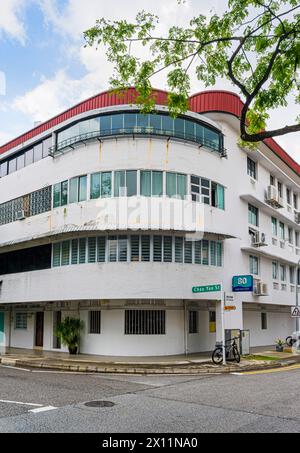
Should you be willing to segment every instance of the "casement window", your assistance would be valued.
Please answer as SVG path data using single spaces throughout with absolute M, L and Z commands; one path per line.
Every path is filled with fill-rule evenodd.
M 5 162 L 0 163 L 0 178 L 2 178 L 6 176 L 7 176 L 8 172 L 8 163 L 7 161 L 3 161 Z
M 189 311 L 189 334 L 197 334 L 198 332 L 198 312 L 196 311 Z
M 141 260 L 144 262 L 150 262 L 150 251 L 151 245 L 150 236 L 146 235 L 147 236 L 142 235 L 144 236 L 141 236 Z
M 208 266 L 209 264 L 209 241 L 205 240 L 203 240 L 202 243 L 202 265 Z
M 286 266 L 284 265 L 280 265 L 280 280 L 283 282 L 287 281 L 286 280 Z
M 25 156 L 26 155 L 22 154 L 21 155 L 17 157 L 17 170 L 19 170 L 25 167 Z
M 280 222 L 279 223 L 279 234 L 280 240 L 284 241 L 285 239 L 285 227 L 284 223 Z
M 133 170 L 128 171 L 118 171 L 114 173 L 114 197 L 131 197 L 137 195 L 137 171 Z
M 277 219 L 272 217 L 272 233 L 273 237 L 277 237 L 278 233 L 278 224 Z
M 209 311 L 209 333 L 216 333 L 216 312 L 214 311 Z
M 292 228 L 290 226 L 288 229 L 288 236 L 289 244 L 293 244 L 294 242 L 294 233 Z
M 113 236 L 103 236 L 74 239 L 58 243 L 52 244 L 52 267 L 83 264 L 90 263 L 121 262 L 149 262 L 193 264 L 218 267 L 222 267 L 223 263 L 223 246 L 222 242 L 204 240 L 195 242 L 186 240 L 181 237 L 165 236 L 157 235 L 153 236 L 147 235 L 118 235 Z M 0 258 L 0 271 L 1 269 L 1 256 Z
M 290 284 L 293 284 L 291 285 L 295 284 L 295 268 L 290 266 L 289 268 L 289 272 Z
M 286 192 L 287 202 L 288 205 L 291 205 L 291 190 L 288 188 L 286 188 Z
M 53 208 L 61 207 L 62 206 L 66 206 L 68 203 L 68 181 L 64 181 L 62 182 L 57 184 L 53 186 Z
M 273 280 L 278 280 L 278 264 L 277 262 L 273 262 L 272 265 L 272 276 Z
M 261 330 L 267 330 L 268 328 L 267 315 L 268 314 L 264 312 L 262 313 L 261 314 Z
M 87 176 L 79 176 L 81 177 L 72 178 L 69 183 L 69 200 L 70 204 L 85 201 L 87 200 Z
M 296 231 L 295 234 L 295 243 L 296 247 L 300 247 L 300 233 Z
M 271 186 L 275 186 L 275 179 L 273 175 L 270 175 L 270 184 Z
M 90 198 L 93 199 L 104 198 L 108 198 L 112 196 L 112 172 L 105 172 L 101 173 L 96 173 L 91 175 L 91 181 Z
M 166 335 L 166 314 L 165 310 L 125 310 L 125 335 Z
M 39 161 L 43 159 L 43 145 L 44 144 L 40 143 L 35 146 L 34 147 L 34 162 L 35 162 Z
M 253 205 L 249 204 L 248 207 L 248 220 L 249 224 L 250 224 L 257 227 L 259 226 L 259 212 L 258 208 L 254 207 Z
M 27 313 L 24 313 L 19 312 L 15 313 L 15 330 L 27 330 Z
M 101 334 L 101 311 L 89 311 L 89 334 L 92 334 L 97 335 Z
M 210 205 L 223 209 L 225 208 L 225 190 L 223 186 L 214 183 L 207 179 L 196 176 L 191 176 L 191 189 L 192 201 L 201 202 L 205 204 Z
M 175 198 L 185 199 L 185 198 L 187 194 L 187 176 L 182 174 L 172 173 L 167 173 L 166 178 L 166 193 L 168 197 Z
M 298 208 L 298 196 L 295 192 L 293 195 L 293 199 L 294 207 L 297 211 Z
M 61 259 L 61 265 L 64 266 L 68 266 L 70 263 L 70 241 L 64 241 L 63 243 L 62 241 L 61 254 L 62 254 Z
M 140 190 L 141 196 L 149 197 L 153 196 L 154 197 L 159 197 L 163 196 L 163 172 L 157 171 L 141 171 L 140 176 Z
M 282 197 L 283 195 L 283 187 L 281 182 L 279 181 L 277 182 L 278 192 L 279 196 Z
M 249 176 L 256 180 L 257 178 L 257 166 L 256 162 L 251 159 L 248 156 L 247 161 L 247 172 Z
M 250 255 L 249 260 L 250 266 L 250 274 L 255 275 L 259 275 L 259 258 L 255 256 Z

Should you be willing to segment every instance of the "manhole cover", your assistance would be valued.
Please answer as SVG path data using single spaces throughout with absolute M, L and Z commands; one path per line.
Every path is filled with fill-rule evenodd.
M 115 403 L 108 401 L 92 401 L 90 402 L 85 403 L 85 404 L 86 407 L 97 408 L 111 407 L 115 406 Z

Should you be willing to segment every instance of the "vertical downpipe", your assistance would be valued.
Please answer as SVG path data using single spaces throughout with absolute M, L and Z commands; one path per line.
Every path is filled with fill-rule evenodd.
M 184 349 L 186 357 L 188 353 L 188 342 L 187 325 L 187 302 L 188 301 L 184 300 Z

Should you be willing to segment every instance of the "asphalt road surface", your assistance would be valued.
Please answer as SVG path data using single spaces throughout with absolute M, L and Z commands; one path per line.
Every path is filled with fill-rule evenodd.
M 191 377 L 187 376 L 153 376 L 89 375 L 46 372 L 31 370 L 26 371 L 0 366 L 0 433 L 62 432 L 73 433 L 159 433 L 251 432 L 300 432 L 300 365 L 288 370 L 253 374 Z M 84 404 L 95 400 L 112 402 L 113 406 L 99 408 L 88 407 Z

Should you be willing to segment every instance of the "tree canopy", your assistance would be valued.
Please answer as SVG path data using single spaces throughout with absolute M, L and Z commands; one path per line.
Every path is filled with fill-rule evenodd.
M 269 138 L 300 131 L 300 115 L 294 119 L 294 124 L 288 125 L 283 124 L 279 129 L 266 130 L 271 111 L 279 107 L 286 107 L 288 96 L 300 105 L 300 9 L 299 0 L 228 0 L 228 10 L 222 15 L 213 14 L 208 17 L 201 15 L 193 18 L 187 27 L 172 26 L 164 36 L 158 35 L 156 31 L 159 24 L 159 17 L 141 10 L 133 23 L 125 20 L 113 21 L 102 18 L 97 20 L 95 26 L 84 33 L 87 46 L 105 46 L 107 58 L 114 66 L 114 73 L 110 81 L 111 87 L 117 90 L 122 90 L 131 86 L 135 86 L 139 94 L 137 101 L 143 111 L 148 112 L 154 109 L 155 101 L 151 95 L 152 91 L 151 81 L 156 74 L 166 70 L 169 95 L 168 100 L 171 114 L 176 116 L 187 111 L 191 84 L 191 71 L 195 72 L 198 79 L 208 87 L 214 86 L 218 79 L 228 79 L 241 93 L 244 103 L 240 120 L 241 140 L 253 143 Z M 147 49 L 150 58 L 142 59 L 137 56 L 135 42 Z M 179 4 L 186 0 L 177 0 Z

